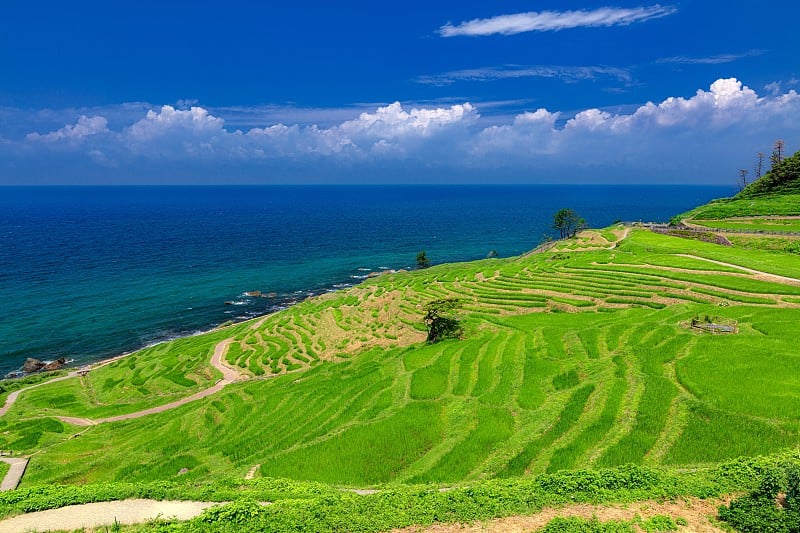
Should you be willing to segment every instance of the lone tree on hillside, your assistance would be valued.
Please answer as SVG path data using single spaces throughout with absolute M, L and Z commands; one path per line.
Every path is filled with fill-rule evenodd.
M 565 238 L 573 236 L 581 229 L 583 229 L 586 225 L 585 220 L 578 215 L 573 209 L 563 208 L 555 213 L 553 221 L 553 228 L 560 232 L 560 238 Z
M 417 254 L 416 259 L 416 264 L 418 268 L 422 269 L 430 267 L 430 262 L 426 255 L 426 252 L 423 250 Z
M 455 298 L 447 298 L 430 301 L 426 304 L 424 322 L 428 332 L 427 342 L 434 343 L 444 338 L 460 337 L 462 329 L 458 318 L 454 315 L 454 311 L 462 306 L 459 299 Z

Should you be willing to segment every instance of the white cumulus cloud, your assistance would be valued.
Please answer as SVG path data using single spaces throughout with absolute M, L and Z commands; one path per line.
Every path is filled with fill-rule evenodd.
M 793 89 L 760 95 L 736 78 L 720 79 L 689 96 L 671 96 L 622 112 L 593 108 L 567 113 L 542 107 L 498 122 L 497 117 L 482 118 L 476 106 L 466 102 L 452 105 L 404 106 L 396 102 L 326 126 L 276 123 L 243 131 L 226 128 L 224 119 L 197 105 L 185 110 L 167 106 L 149 110 L 125 125 L 112 128 L 104 116 L 83 117 L 52 132 L 32 133 L 15 140 L 0 129 L 0 156 L 18 166 L 25 160 L 59 168 L 83 160 L 84 167 L 117 173 L 145 168 L 148 175 L 172 177 L 182 171 L 189 177 L 225 172 L 233 181 L 246 174 L 269 182 L 274 175 L 301 180 L 323 175 L 336 182 L 357 174 L 398 179 L 420 176 L 453 179 L 468 173 L 480 180 L 554 181 L 725 182 L 733 169 L 746 168 L 751 164 L 746 154 L 769 150 L 773 139 L 784 138 L 789 152 L 800 148 L 800 95 Z
M 413 148 L 421 149 L 426 142 L 436 138 L 452 139 L 455 130 L 463 131 L 479 118 L 477 111 L 470 103 L 453 105 L 448 108 L 416 108 L 406 111 L 398 101 L 390 105 L 377 108 L 374 113 L 362 112 L 357 119 L 346 121 L 328 128 L 321 128 L 315 125 L 304 127 L 279 124 L 265 128 L 253 128 L 246 134 L 263 154 L 276 153 L 286 155 L 290 153 L 323 155 L 346 154 L 352 157 L 362 157 L 372 154 L 387 156 L 401 156 L 409 154 Z
M 602 27 L 627 25 L 663 17 L 678 12 L 675 6 L 662 6 L 657 4 L 649 7 L 628 8 L 606 7 L 591 10 L 551 11 L 531 12 L 503 15 L 481 19 L 475 19 L 455 25 L 449 23 L 439 28 L 439 34 L 444 37 L 463 36 L 484 36 L 496 34 L 509 35 L 534 31 L 556 31 L 580 27 Z
M 35 132 L 27 135 L 27 139 L 35 141 L 39 141 L 52 142 L 62 140 L 66 140 L 79 141 L 83 138 L 108 132 L 108 122 L 106 118 L 101 116 L 88 117 L 83 114 L 74 125 L 66 125 L 58 130 L 43 135 Z
M 611 181 L 640 172 L 635 181 L 686 181 L 694 178 L 702 182 L 724 181 L 733 170 L 752 163 L 747 155 L 766 150 L 774 138 L 791 138 L 795 144 L 800 143 L 800 96 L 793 90 L 776 97 L 761 97 L 735 78 L 715 80 L 708 90 L 699 90 L 693 97 L 669 97 L 658 103 L 649 102 L 628 113 L 617 114 L 598 109 L 587 109 L 576 114 L 558 128 L 556 114 L 545 110 L 518 115 L 511 125 L 483 129 L 476 145 L 475 165 L 515 165 L 519 168 L 539 168 L 544 172 L 554 169 L 578 176 L 582 167 L 591 166 L 594 173 L 583 177 Z

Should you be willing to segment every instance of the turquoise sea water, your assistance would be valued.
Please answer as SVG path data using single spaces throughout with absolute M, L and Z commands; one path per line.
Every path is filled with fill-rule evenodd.
M 482 258 L 495 249 L 501 257 L 519 254 L 536 246 L 550 230 L 553 213 L 561 207 L 572 207 L 593 226 L 602 227 L 616 220 L 665 220 L 696 205 L 735 192 L 728 187 L 606 186 L 268 186 L 260 187 L 84 187 L 0 188 L 0 373 L 17 369 L 27 356 L 47 360 L 63 356 L 87 363 L 155 342 L 210 328 L 227 320 L 241 320 L 280 308 L 309 295 L 359 282 L 369 271 L 412 267 L 416 253 L 424 248 L 433 264 Z M 274 298 L 248 298 L 242 293 L 255 290 L 276 294 Z

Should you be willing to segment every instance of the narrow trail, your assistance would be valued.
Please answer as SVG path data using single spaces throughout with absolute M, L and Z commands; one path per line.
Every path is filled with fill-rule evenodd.
M 77 371 L 70 371 L 67 375 L 50 380 L 41 382 L 12 392 L 7 397 L 5 403 L 0 409 L 0 417 L 4 416 L 17 400 L 18 396 L 23 392 L 45 385 L 79 376 Z
M 16 489 L 27 467 L 29 459 L 25 458 L 0 458 L 0 460 L 9 464 L 10 466 L 9 470 L 0 483 L 0 491 L 7 491 Z
M 211 387 L 173 402 L 131 413 L 96 419 L 69 417 L 55 417 L 64 422 L 80 426 L 87 426 L 134 419 L 167 411 L 206 397 L 218 392 L 241 377 L 238 373 L 223 363 L 222 356 L 234 339 L 226 339 L 217 344 L 210 363 L 223 374 L 223 378 L 218 381 Z
M 124 415 L 109 417 L 93 420 L 86 418 L 70 417 L 66 416 L 57 418 L 65 422 L 81 426 L 93 425 L 105 422 L 111 422 L 136 418 L 172 409 L 215 393 L 242 376 L 224 363 L 222 357 L 233 339 L 226 339 L 217 344 L 210 363 L 223 374 L 223 378 L 211 387 L 195 394 L 164 405 Z M 0 417 L 4 416 L 17 400 L 20 394 L 35 388 L 80 376 L 78 371 L 71 371 L 67 375 L 39 383 L 20 389 L 9 394 L 4 405 L 0 409 Z M 96 368 L 110 363 L 119 358 L 116 358 L 101 362 Z
M 223 374 L 223 378 L 218 381 L 211 387 L 176 401 L 155 407 L 127 414 L 97 419 L 63 416 L 54 417 L 65 423 L 85 427 L 99 424 L 133 419 L 173 409 L 216 393 L 228 385 L 239 379 L 242 376 L 223 363 L 223 355 L 234 339 L 226 339 L 217 344 L 210 362 L 216 368 Z M 0 491 L 15 489 L 19 483 L 28 463 L 28 458 L 0 458 L 4 462 L 11 464 L 9 471 L 0 483 Z M 79 376 L 77 370 L 64 376 L 15 391 L 9 395 L 4 406 L 0 411 L 0 416 L 4 415 L 15 402 L 20 393 L 47 384 Z M 0 532 L 5 531 L 0 528 Z
M 114 525 L 115 521 L 122 525 L 138 524 L 157 518 L 175 518 L 179 520 L 188 520 L 200 515 L 204 510 L 219 503 L 216 502 L 178 501 L 162 501 L 137 499 L 119 501 L 101 502 L 70 506 L 16 516 L 0 521 L 0 533 L 17 533 L 21 531 L 76 530 Z
M 249 480 L 254 479 L 255 475 L 258 471 L 261 466 L 261 464 L 256 464 L 247 472 L 244 478 L 245 480 Z
M 609 249 L 615 249 L 619 243 L 625 240 L 629 235 L 631 228 L 626 226 L 621 236 L 614 242 L 609 246 Z
M 675 256 L 690 258 L 704 261 L 719 265 L 737 269 L 757 276 L 769 281 L 774 281 L 779 283 L 795 285 L 800 285 L 800 279 L 773 274 L 749 268 L 734 264 L 706 258 L 690 254 L 674 254 Z

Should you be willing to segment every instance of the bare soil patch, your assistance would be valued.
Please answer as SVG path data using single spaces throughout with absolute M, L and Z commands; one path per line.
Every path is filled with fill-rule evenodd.
M 687 522 L 687 526 L 679 526 L 679 532 L 717 533 L 726 531 L 713 523 L 719 505 L 727 503 L 729 499 L 715 499 L 703 500 L 694 498 L 689 500 L 672 502 L 645 501 L 624 505 L 599 505 L 579 504 L 556 508 L 547 508 L 534 515 L 528 516 L 515 516 L 468 524 L 439 524 L 431 526 L 412 526 L 407 528 L 392 530 L 396 533 L 483 533 L 487 532 L 498 533 L 518 533 L 535 531 L 543 527 L 556 517 L 577 517 L 587 519 L 595 518 L 601 521 L 619 520 L 630 521 L 638 516 L 645 519 L 657 515 L 665 515 L 675 519 L 682 518 Z

